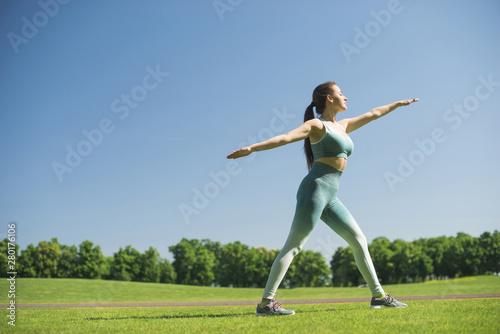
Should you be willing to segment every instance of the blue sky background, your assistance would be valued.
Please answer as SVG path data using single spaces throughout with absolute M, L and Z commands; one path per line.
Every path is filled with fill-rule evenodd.
M 100 246 L 107 257 L 128 244 L 142 252 L 153 245 L 163 257 L 173 259 L 167 249 L 185 237 L 227 242 L 239 241 L 252 246 L 282 248 L 294 214 L 296 189 L 307 171 L 301 142 L 257 154 L 230 164 L 224 157 L 242 144 L 286 132 L 300 125 L 315 86 L 329 80 L 336 81 L 348 99 L 348 109 L 339 118 L 352 117 L 397 100 L 417 97 L 421 100 L 350 134 L 356 146 L 342 178 L 339 196 L 355 217 L 369 241 L 379 236 L 410 241 L 423 237 L 452 236 L 461 231 L 476 236 L 500 227 L 499 193 L 500 55 L 500 3 L 496 1 L 381 1 L 359 2 L 321 1 L 236 1 L 219 14 L 212 1 L 73 1 L 55 6 L 54 1 L 24 2 L 9 0 L 0 4 L 0 89 L 0 223 L 0 237 L 6 237 L 8 223 L 17 221 L 17 242 L 22 248 L 56 236 L 62 244 L 77 245 L 87 239 Z M 336 248 L 348 245 L 320 221 L 305 248 L 323 252 L 329 262 Z M 80 163 L 59 178 L 53 168 L 54 162 L 65 166 L 68 150 L 87 150 Z M 402 159 L 414 161 L 413 170 L 391 188 L 385 177 L 388 172 L 397 175 Z M 83 132 L 98 128 L 103 121 L 111 130 L 90 147 Z M 433 131 L 440 131 L 442 140 L 421 154 L 416 141 L 431 141 Z M 122 94 L 133 94 L 140 100 L 133 108 L 121 101 Z M 461 117 L 452 107 L 464 103 L 471 112 Z M 216 184 L 211 175 L 230 169 L 231 173 Z M 168 73 L 155 82 L 147 69 Z M 357 52 L 346 55 L 345 46 L 357 47 Z M 36 33 L 27 26 L 38 23 Z M 49 4 L 46 15 L 40 3 Z M 364 41 L 358 31 L 368 32 Z M 150 90 L 142 89 L 144 78 Z M 496 82 L 485 87 L 483 80 Z

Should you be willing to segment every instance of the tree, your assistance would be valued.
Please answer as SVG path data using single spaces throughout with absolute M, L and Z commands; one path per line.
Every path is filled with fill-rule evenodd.
M 37 272 L 37 261 L 38 257 L 37 252 L 37 248 L 33 244 L 29 244 L 25 250 L 21 250 L 21 253 L 18 260 L 19 270 L 18 272 L 21 277 L 38 277 Z
M 219 283 L 219 278 L 221 275 L 222 265 L 223 263 L 221 262 L 222 256 L 221 251 L 222 253 L 222 247 L 220 243 L 221 242 L 214 242 L 208 239 L 202 239 L 200 243 L 203 246 L 211 253 L 214 255 L 214 262 L 212 271 L 214 275 L 214 280 L 212 284 L 212 285 L 217 286 L 221 286 L 220 281 Z
M 432 260 L 429 255 L 425 251 L 425 246 L 423 243 L 423 239 L 419 241 L 415 241 L 411 243 L 408 243 L 408 253 L 410 253 L 408 261 L 410 269 L 408 273 L 410 278 L 412 282 L 422 282 L 426 280 L 429 275 L 433 272 L 433 267 Z
M 428 255 L 423 253 L 422 248 L 417 242 L 407 242 L 397 238 L 392 245 L 393 255 L 391 260 L 395 265 L 394 279 L 396 283 L 419 282 L 424 281 L 429 274 L 432 273 L 432 260 Z
M 19 264 L 18 254 L 19 246 L 16 244 L 14 244 L 14 247 L 8 247 L 10 242 L 12 246 L 12 244 L 8 238 L 4 238 L 0 243 L 0 277 L 7 277 L 11 276 L 6 273 L 9 272 L 15 272 L 20 271 Z M 10 269 L 10 265 L 14 265 L 14 269 Z
M 57 238 L 52 238 L 50 242 L 42 241 L 37 245 L 36 252 L 37 257 L 36 260 L 36 267 L 37 277 L 41 277 L 48 278 L 57 277 L 58 264 L 61 258 L 62 252 Z
M 174 260 L 173 265 L 177 274 L 176 282 L 179 284 L 198 285 L 211 285 L 214 281 L 215 277 L 213 271 L 215 263 L 215 256 L 206 246 L 202 244 L 196 239 L 189 240 L 184 237 L 177 245 L 169 247 L 170 252 L 172 252 L 174 256 Z
M 332 279 L 334 286 L 345 286 L 349 287 L 354 285 L 358 285 L 363 282 L 362 277 L 357 267 L 352 250 L 350 247 L 345 248 L 339 247 L 334 254 L 331 262 L 331 266 L 333 275 Z
M 458 260 L 459 276 L 471 276 L 478 275 L 481 265 L 481 261 L 483 257 L 483 250 L 480 246 L 480 242 L 478 238 L 474 238 L 467 234 L 463 233 L 458 233 L 457 235 L 455 247 L 456 256 Z
M 302 251 L 295 256 L 285 279 L 288 279 L 288 284 L 290 288 L 301 287 L 320 287 L 325 286 L 329 280 L 329 269 L 324 258 L 320 252 L 315 252 L 311 250 Z
M 160 259 L 159 254 L 155 248 L 151 247 L 141 256 L 141 263 L 142 267 L 141 270 L 142 274 L 140 280 L 146 282 L 160 282 Z
M 454 276 L 455 269 L 454 266 L 454 254 L 447 251 L 450 249 L 452 242 L 451 238 L 444 236 L 439 237 L 427 239 L 426 244 L 425 251 L 429 256 L 432 261 L 433 267 L 433 275 L 439 278 L 449 276 L 450 272 Z
M 64 278 L 70 278 L 77 277 L 77 270 L 78 252 L 77 247 L 73 245 L 74 246 L 61 245 L 61 257 L 58 264 L 57 277 Z
M 76 266 L 76 271 L 77 277 L 82 278 L 100 279 L 104 275 L 106 274 L 107 264 L 106 259 L 102 253 L 100 246 L 96 246 L 94 247 L 92 242 L 86 240 L 80 244 Z
M 387 283 L 391 283 L 392 279 L 394 275 L 395 264 L 391 260 L 394 255 L 394 253 L 391 247 L 391 243 L 386 237 L 380 237 L 373 240 L 369 247 L 369 251 L 371 255 L 372 259 L 378 278 L 382 282 Z
M 195 272 L 193 276 L 194 280 L 193 283 L 197 285 L 202 285 L 207 286 L 211 285 L 214 281 L 215 277 L 213 271 L 214 266 L 215 262 L 215 258 L 214 254 L 209 251 L 206 247 L 201 246 L 197 247 L 195 255 L 196 255 L 196 260 L 194 268 Z
M 273 263 L 279 252 L 280 251 L 275 249 L 271 250 L 268 250 L 264 247 L 255 247 L 250 250 L 250 255 L 252 259 L 253 266 L 251 270 L 252 270 L 252 282 L 251 287 L 264 287 L 267 282 L 269 273 L 271 269 Z
M 454 237 L 449 237 L 447 244 L 444 248 L 443 256 L 442 261 L 442 268 L 445 276 L 450 278 L 454 278 L 459 274 L 460 270 L 458 260 L 459 253 L 456 250 L 458 246 L 458 240 Z
M 226 244 L 221 247 L 220 258 L 220 265 L 217 279 L 218 283 L 222 286 L 244 287 L 251 284 L 251 277 L 247 276 L 253 276 L 254 265 L 250 262 L 252 258 L 248 246 L 244 245 L 237 241 L 237 242 Z
M 112 273 L 112 269 L 114 265 L 114 256 L 110 256 L 105 258 L 106 263 L 105 266 L 106 269 L 102 276 L 103 279 L 114 279 Z
M 110 270 L 111 278 L 116 280 L 133 281 L 140 280 L 141 271 L 140 256 L 141 254 L 133 247 L 129 245 L 124 249 L 120 247 L 119 252 L 114 254 L 113 264 Z
M 166 259 L 162 259 L 159 265 L 160 277 L 160 283 L 175 283 L 176 281 L 176 276 L 177 276 L 174 268 L 172 264 Z
M 488 232 L 484 232 L 479 238 L 480 246 L 483 250 L 483 254 L 481 268 L 480 273 L 500 273 L 500 233 L 497 229 L 492 233 Z

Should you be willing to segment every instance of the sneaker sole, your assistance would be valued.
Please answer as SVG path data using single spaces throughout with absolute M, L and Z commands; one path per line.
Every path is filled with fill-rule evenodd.
M 374 309 L 389 308 L 406 308 L 407 306 L 408 305 L 404 306 L 396 307 L 391 306 L 377 305 L 372 305 L 371 304 L 370 309 Z
M 263 313 L 256 313 L 256 316 L 290 316 L 295 314 L 295 312 L 294 312 L 290 314 L 279 314 Z

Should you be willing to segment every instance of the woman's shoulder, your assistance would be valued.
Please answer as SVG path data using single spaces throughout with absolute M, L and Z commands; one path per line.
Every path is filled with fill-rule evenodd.
M 310 125 L 312 127 L 318 128 L 321 129 L 323 128 L 323 122 L 318 118 L 314 118 L 307 121 Z
M 310 128 L 314 134 L 315 133 L 317 135 L 323 135 L 325 127 L 324 123 L 318 118 L 314 118 L 305 122 Z

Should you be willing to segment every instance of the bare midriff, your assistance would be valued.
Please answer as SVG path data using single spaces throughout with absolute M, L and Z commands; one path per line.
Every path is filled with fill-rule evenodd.
M 334 168 L 339 170 L 342 171 L 345 169 L 347 161 L 348 160 L 342 157 L 326 157 L 324 158 L 320 158 L 315 160 L 315 162 L 319 162 L 327 164 Z

